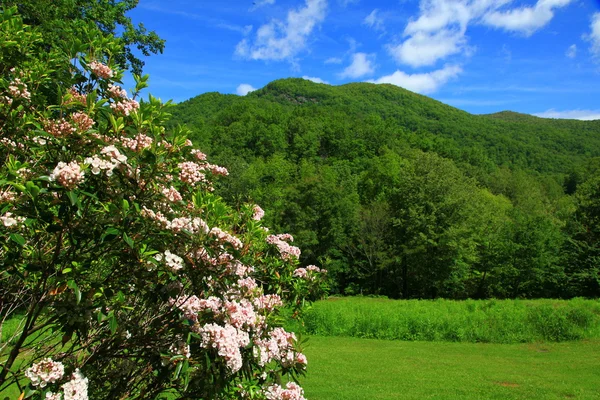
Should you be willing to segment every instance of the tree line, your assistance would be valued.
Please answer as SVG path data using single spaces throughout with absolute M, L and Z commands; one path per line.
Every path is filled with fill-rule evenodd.
M 264 88 L 245 97 L 208 93 L 181 103 L 172 110 L 171 125 L 183 124 L 191 129 L 191 139 L 228 168 L 235 178 L 218 187 L 219 193 L 234 201 L 255 201 L 267 211 L 266 218 L 273 226 L 293 233 L 303 249 L 303 261 L 322 264 L 332 272 L 334 292 L 350 294 L 376 294 L 399 298 L 499 298 L 596 296 L 600 295 L 597 238 L 598 192 L 600 188 L 596 157 L 600 156 L 600 121 L 549 120 L 508 112 L 478 117 L 391 85 L 352 84 L 335 87 L 296 79 L 274 81 Z

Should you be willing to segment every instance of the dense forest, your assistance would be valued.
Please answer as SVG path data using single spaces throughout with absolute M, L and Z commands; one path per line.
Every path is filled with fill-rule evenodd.
M 349 294 L 376 294 L 399 298 L 499 298 L 600 296 L 600 227 L 600 121 L 551 120 L 510 112 L 487 115 L 473 115 L 395 86 L 360 83 L 331 86 L 298 79 L 278 80 L 244 97 L 207 93 L 174 106 L 170 124 L 187 126 L 192 132 L 191 137 L 215 162 L 226 166 L 235 179 L 228 179 L 218 189 L 218 194 L 238 203 L 254 201 L 266 210 L 267 223 L 276 229 L 292 233 L 303 251 L 302 261 L 321 265 L 331 272 L 333 292 Z

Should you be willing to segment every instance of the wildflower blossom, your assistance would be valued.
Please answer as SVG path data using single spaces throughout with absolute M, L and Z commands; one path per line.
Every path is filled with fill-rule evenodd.
M 231 244 L 234 248 L 239 250 L 243 247 L 243 243 L 239 239 L 228 233 L 223 231 L 220 228 L 214 227 L 210 230 L 209 234 L 214 237 L 221 242 L 227 242 Z
M 76 369 L 72 375 L 72 379 L 68 382 L 62 385 L 62 388 L 64 392 L 64 400 L 88 400 L 88 379 L 83 376 L 79 369 Z
M 0 220 L 5 227 L 11 227 L 19 225 L 23 223 L 26 219 L 25 217 L 18 216 L 14 216 L 11 212 L 6 212 L 2 217 L 1 215 Z
M 15 78 L 9 85 L 8 90 L 12 98 L 21 98 L 29 100 L 31 96 L 30 92 L 29 92 L 26 84 L 22 82 L 19 78 Z
M 69 190 L 74 189 L 78 184 L 84 180 L 84 174 L 79 165 L 79 164 L 74 161 L 67 164 L 63 162 L 59 162 L 55 168 L 50 176 L 50 180 L 56 181 L 62 186 Z
M 76 132 L 76 128 L 70 123 L 63 118 L 57 120 L 48 120 L 44 121 L 44 130 L 50 134 L 56 137 L 63 137 L 67 136 Z
M 175 271 L 179 270 L 183 268 L 183 259 L 175 254 L 171 253 L 168 249 L 164 253 L 165 261 L 166 265 Z
M 151 147 L 152 143 L 153 143 L 153 139 L 146 135 L 141 133 L 140 133 L 134 138 L 123 138 L 121 141 L 125 147 L 137 152 L 147 148 Z
M 272 385 L 268 387 L 265 393 L 267 400 L 305 400 L 303 389 L 300 386 L 293 382 L 288 382 L 285 390 L 280 386 L 276 384 Z
M 72 122 L 73 121 L 78 127 L 81 132 L 85 132 L 90 129 L 95 123 L 88 115 L 82 112 L 77 112 L 71 115 Z
M 108 90 L 107 90 L 110 97 L 115 98 L 127 98 L 127 92 L 119 86 L 117 85 L 109 84 L 108 86 Z
M 191 152 L 192 156 L 193 154 L 195 158 L 201 161 L 203 161 L 207 159 L 207 158 L 206 154 L 205 154 L 199 150 L 195 149 L 194 148 Z
M 132 112 L 136 111 L 139 107 L 139 103 L 135 100 L 129 99 L 111 103 L 110 108 L 118 115 L 128 116 Z
M 112 78 L 114 75 L 113 71 L 107 66 L 97 61 L 92 61 L 89 65 L 90 68 L 93 73 L 100 78 L 109 79 L 107 78 Z
M 172 186 L 169 188 L 163 188 L 162 193 L 169 201 L 174 202 L 181 201 L 182 197 L 178 190 Z
M 197 183 L 206 181 L 204 174 L 200 172 L 201 170 L 200 166 L 193 162 L 185 162 L 177 164 L 180 170 L 179 178 L 182 182 L 187 183 L 193 186 Z
M 252 219 L 256 221 L 261 221 L 264 216 L 264 211 L 260 206 L 256 205 L 253 208 L 253 214 Z
M 0 191 L 0 203 L 9 202 L 11 202 L 15 200 L 16 196 L 14 192 L 9 189 L 5 189 Z
M 48 400 L 62 400 L 62 394 L 60 393 L 54 393 L 50 391 L 48 392 L 46 392 L 45 399 Z
M 50 358 L 46 358 L 35 364 L 25 371 L 25 376 L 30 380 L 32 385 L 38 387 L 42 388 L 50 383 L 54 383 L 63 377 L 64 373 L 64 365 L 60 362 L 54 361 Z
M 205 348 L 213 348 L 217 350 L 219 356 L 223 358 L 231 372 L 234 373 L 241 369 L 243 363 L 240 348 L 246 347 L 250 341 L 248 333 L 237 329 L 234 326 L 227 324 L 223 327 L 213 323 L 204 325 L 199 332 L 202 338 L 201 342 L 201 346 Z
M 82 105 L 86 105 L 87 103 L 87 99 L 85 95 L 79 93 L 76 88 L 72 87 L 68 90 L 68 92 L 72 97 L 74 101 Z

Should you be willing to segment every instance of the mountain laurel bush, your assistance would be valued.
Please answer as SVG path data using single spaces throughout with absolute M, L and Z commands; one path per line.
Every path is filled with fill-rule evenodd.
M 304 399 L 295 377 L 304 373 L 307 363 L 295 335 L 281 328 L 280 308 L 291 307 L 297 315 L 305 301 L 319 297 L 325 288 L 325 270 L 299 264 L 300 250 L 294 246 L 291 235 L 271 235 L 260 221 L 264 212 L 255 203 L 233 208 L 215 194 L 212 183 L 228 174 L 225 168 L 208 163 L 206 155 L 194 147 L 184 129 L 165 130 L 168 105 L 149 95 L 148 101 L 139 101 L 139 92 L 147 86 L 147 77 L 135 76 L 136 86 L 131 96 L 120 85 L 123 73 L 114 61 L 122 48 L 116 38 L 101 34 L 92 23 L 82 37 L 74 38 L 68 54 L 45 46 L 35 28 L 25 26 L 14 7 L 0 13 L 0 324 L 18 317 L 21 324 L 12 336 L 0 343 L 0 391 L 15 384 L 26 399 L 152 399 L 166 395 L 170 398 L 232 399 Z

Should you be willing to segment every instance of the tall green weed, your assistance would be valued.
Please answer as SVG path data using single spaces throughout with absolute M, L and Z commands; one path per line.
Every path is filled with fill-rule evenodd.
M 350 298 L 333 298 L 315 303 L 305 314 L 305 331 L 309 334 L 327 336 L 346 336 L 395 340 L 426 341 L 475 342 L 497 343 L 556 342 L 600 337 L 600 302 L 595 300 L 576 299 L 570 300 L 471 300 L 462 301 L 444 300 L 392 300 L 377 298 L 348 297 Z

